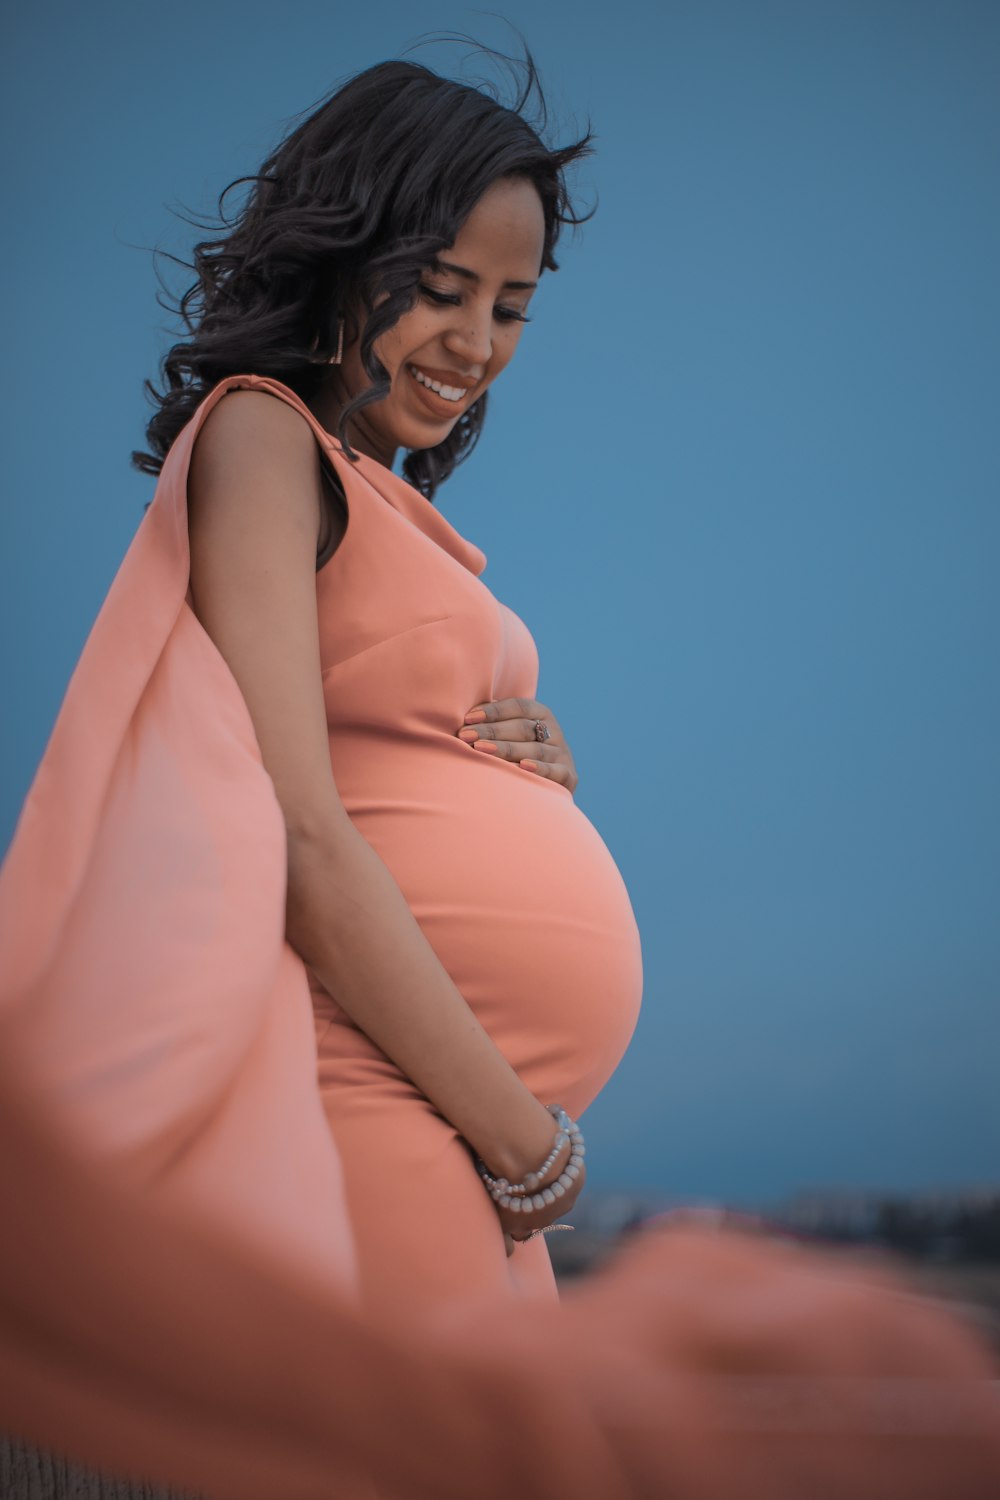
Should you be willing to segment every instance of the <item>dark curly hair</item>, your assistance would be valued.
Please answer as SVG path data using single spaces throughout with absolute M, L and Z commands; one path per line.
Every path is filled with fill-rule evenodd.
M 130 464 L 145 473 L 158 474 L 171 444 L 209 391 L 230 373 L 252 373 L 277 378 L 309 403 L 326 373 L 321 358 L 336 347 L 338 322 L 350 306 L 364 309 L 364 324 L 344 330 L 349 341 L 360 335 L 360 357 L 372 384 L 343 410 L 336 435 L 352 458 L 347 426 L 354 412 L 388 394 L 390 379 L 372 346 L 414 304 L 421 272 L 450 244 L 485 189 L 498 179 L 513 176 L 530 179 L 542 200 L 545 228 L 542 269 L 559 269 L 553 253 L 562 226 L 583 224 L 595 211 L 577 215 L 571 204 L 563 169 L 591 151 L 592 130 L 564 148 L 550 149 L 542 141 L 547 111 L 533 58 L 524 46 L 522 87 L 511 108 L 480 88 L 446 78 L 417 63 L 396 60 L 380 63 L 350 78 L 284 139 L 256 174 L 232 181 L 219 198 L 219 216 L 227 236 L 195 244 L 193 269 L 198 277 L 175 308 L 191 337 L 171 347 L 160 363 L 168 389 L 162 396 L 148 379 L 143 386 L 159 407 L 145 431 L 152 453 L 134 451 Z M 471 451 L 482 429 L 487 404 L 485 391 L 438 446 L 406 453 L 404 475 L 427 499 Z M 246 181 L 255 185 L 232 225 L 222 213 L 225 194 Z M 538 130 L 522 114 L 534 92 L 540 105 Z

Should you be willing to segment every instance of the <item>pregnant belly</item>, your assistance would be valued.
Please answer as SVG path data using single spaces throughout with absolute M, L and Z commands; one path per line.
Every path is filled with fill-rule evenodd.
M 544 1103 L 557 1100 L 577 1116 L 591 1103 L 619 1064 L 635 1029 L 643 990 L 639 933 L 623 879 L 606 845 L 566 788 L 454 741 L 449 753 L 408 749 L 391 776 L 381 760 L 378 793 L 350 783 L 351 777 L 338 771 L 338 783 L 352 819 L 392 872 L 431 945 L 468 1004 L 524 1082 Z M 356 1058 L 359 1048 L 371 1047 L 328 996 L 317 996 L 317 1010 L 345 1026 L 341 1042 Z M 324 1041 L 325 1056 L 339 1044 L 332 1032 Z

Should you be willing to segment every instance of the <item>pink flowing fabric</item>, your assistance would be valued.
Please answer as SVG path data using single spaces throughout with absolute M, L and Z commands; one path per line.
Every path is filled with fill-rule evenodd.
M 307 972 L 284 938 L 286 852 L 283 816 L 258 748 L 249 712 L 226 663 L 190 607 L 186 488 L 190 451 L 211 397 L 179 434 L 164 463 L 157 488 L 85 643 L 0 873 L 1 1006 L 7 1031 L 30 1058 L 57 1124 L 180 1215 L 221 1221 L 292 1276 L 312 1269 L 348 1290 L 355 1282 L 356 1268 L 339 1164 L 316 1088 L 315 1032 Z
M 437 1308 L 402 1321 L 359 1306 L 357 1260 L 340 1161 L 321 1106 L 311 995 L 305 967 L 284 939 L 285 824 L 235 680 L 190 607 L 185 485 L 195 420 L 181 433 L 81 654 L 0 873 L 0 1189 L 8 1220 L 0 1242 L 0 1427 L 107 1468 L 188 1485 L 225 1500 L 392 1496 L 400 1500 L 490 1500 L 490 1496 L 665 1497 L 981 1497 L 1000 1471 L 994 1364 L 977 1333 L 891 1278 L 741 1234 L 653 1230 L 555 1306 L 462 1302 L 460 1317 Z

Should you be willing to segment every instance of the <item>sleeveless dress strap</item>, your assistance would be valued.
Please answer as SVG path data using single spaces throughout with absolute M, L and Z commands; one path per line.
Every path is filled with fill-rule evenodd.
M 289 387 L 273 378 L 250 374 L 239 374 L 222 379 L 208 394 L 191 419 L 197 422 L 194 433 L 195 437 L 204 418 L 224 393 L 241 388 L 265 391 L 291 406 L 308 422 L 319 445 L 324 468 L 331 471 L 333 479 L 340 485 L 341 492 L 346 501 L 347 483 L 344 478 L 344 468 L 349 467 L 349 462 L 339 441 L 320 424 L 303 400 Z M 330 557 L 317 553 L 317 572 Z
M 250 374 L 238 374 L 223 378 L 213 387 L 193 414 L 189 423 L 192 444 L 204 418 L 223 395 L 234 389 L 249 389 L 262 391 L 283 401 L 295 409 L 307 421 L 323 453 L 332 459 L 339 475 L 355 472 L 355 465 L 346 455 L 342 445 L 335 436 L 325 429 L 299 395 L 286 385 L 274 378 Z

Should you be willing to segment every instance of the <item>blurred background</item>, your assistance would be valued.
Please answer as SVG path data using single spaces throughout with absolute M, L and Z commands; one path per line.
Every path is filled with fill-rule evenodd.
M 187 260 L 224 187 L 255 169 L 291 126 L 350 74 L 444 30 L 516 52 L 520 27 L 542 72 L 555 144 L 594 124 L 597 152 L 573 179 L 580 204 L 599 203 L 592 222 L 560 243 L 560 272 L 543 278 L 516 361 L 494 390 L 483 442 L 438 498 L 440 510 L 489 556 L 485 582 L 529 624 L 541 652 L 539 696 L 560 719 L 581 771 L 576 800 L 609 845 L 630 891 L 643 939 L 644 1009 L 628 1056 L 587 1116 L 588 1184 L 577 1232 L 614 1233 L 664 1204 L 700 1202 L 780 1215 L 803 1231 L 892 1238 L 885 1215 L 915 1214 L 933 1256 L 954 1259 L 971 1222 L 979 1259 L 997 1252 L 1000 1014 L 1000 800 L 997 795 L 1000 494 L 1000 200 L 1000 7 L 971 0 L 623 0 L 614 6 L 508 0 L 500 16 L 460 4 L 174 1 L 15 8 L 5 20 L 6 223 L 2 629 L 7 711 L 0 807 L 6 846 L 81 648 L 155 486 L 128 465 L 152 410 L 141 387 L 181 328 L 158 303 L 153 246 Z M 436 40 L 409 55 L 453 77 L 496 76 L 465 45 Z M 158 271 L 177 296 L 194 278 L 162 256 Z M 570 1266 L 569 1233 L 548 1238 Z

